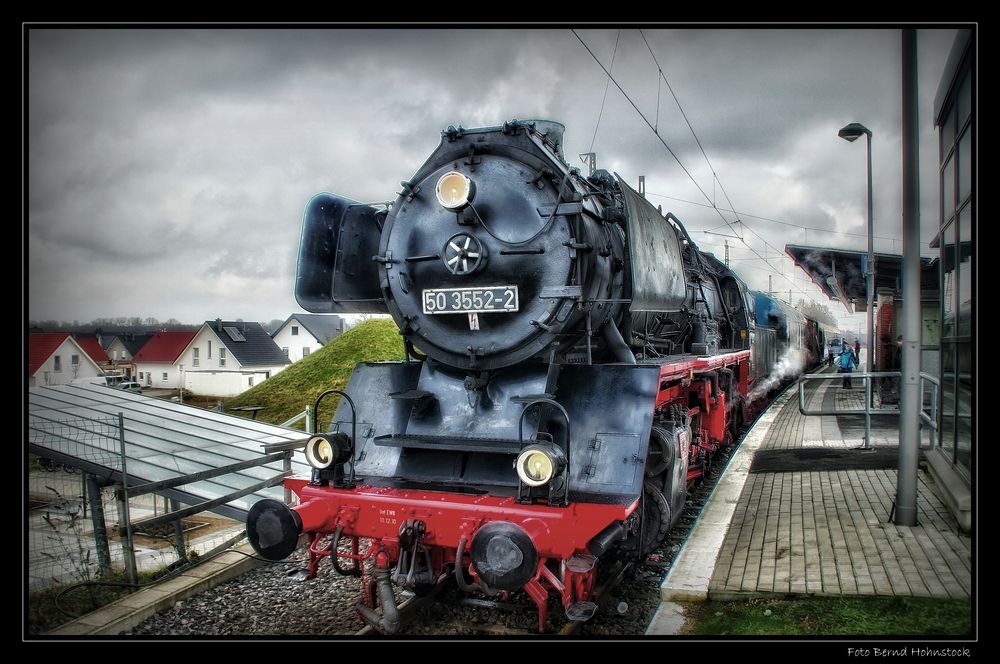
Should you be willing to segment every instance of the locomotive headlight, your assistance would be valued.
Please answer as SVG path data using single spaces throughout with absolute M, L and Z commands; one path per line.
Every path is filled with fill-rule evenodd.
M 315 436 L 306 443 L 305 451 L 306 459 L 311 466 L 318 469 L 323 469 L 329 467 L 333 462 L 335 456 L 332 444 L 328 439 L 322 436 Z
M 550 481 L 564 466 L 565 458 L 561 448 L 550 445 L 532 445 L 522 450 L 515 463 L 515 467 L 520 480 L 525 484 L 532 487 L 542 486 Z
M 444 208 L 455 211 L 461 210 L 471 202 L 475 194 L 475 184 L 471 179 L 459 172 L 451 171 L 441 176 L 436 185 L 435 192 L 438 201 Z
M 351 458 L 351 448 L 350 437 L 343 433 L 336 433 L 315 435 L 307 443 L 304 450 L 307 461 L 313 467 L 321 470 L 329 467 L 334 464 L 343 464 Z

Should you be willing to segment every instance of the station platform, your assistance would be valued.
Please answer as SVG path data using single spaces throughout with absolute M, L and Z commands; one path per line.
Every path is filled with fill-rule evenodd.
M 680 634 L 684 627 L 683 603 L 709 599 L 723 601 L 758 596 L 903 596 L 969 599 L 971 591 L 971 538 L 961 532 L 930 475 L 922 467 L 918 474 L 918 526 L 897 527 L 889 517 L 896 491 L 899 420 L 897 415 L 872 416 L 872 450 L 863 450 L 864 415 L 803 416 L 799 411 L 797 385 L 783 392 L 753 426 L 732 458 L 661 587 L 662 602 L 645 634 Z M 862 381 L 855 377 L 852 389 L 844 389 L 839 380 L 814 381 L 805 387 L 807 409 L 863 409 Z

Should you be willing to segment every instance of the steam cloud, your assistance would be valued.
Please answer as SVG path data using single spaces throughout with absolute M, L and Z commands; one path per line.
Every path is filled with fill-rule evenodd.
M 800 374 L 806 367 L 807 356 L 804 350 L 788 346 L 770 374 L 752 389 L 747 399 L 752 402 L 761 397 L 785 379 Z

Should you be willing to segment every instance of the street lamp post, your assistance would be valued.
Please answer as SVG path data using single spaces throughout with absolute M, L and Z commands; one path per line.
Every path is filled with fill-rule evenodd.
M 862 135 L 866 135 L 867 149 L 867 223 L 868 249 L 865 274 L 866 282 L 867 300 L 866 304 L 868 333 L 867 338 L 866 371 L 869 375 L 873 372 L 874 338 L 873 310 L 874 290 L 873 218 L 872 162 L 871 155 L 871 144 L 872 132 L 864 126 L 858 123 L 850 123 L 841 129 L 837 135 L 851 143 Z M 871 448 L 870 416 L 872 389 L 871 378 L 864 381 L 865 389 L 866 412 L 865 437 L 865 449 Z

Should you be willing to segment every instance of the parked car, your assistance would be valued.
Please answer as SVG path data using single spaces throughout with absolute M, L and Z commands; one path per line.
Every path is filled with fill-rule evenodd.
M 118 387 L 119 390 L 131 392 L 136 393 L 142 393 L 142 389 L 141 385 L 137 382 L 122 382 Z

